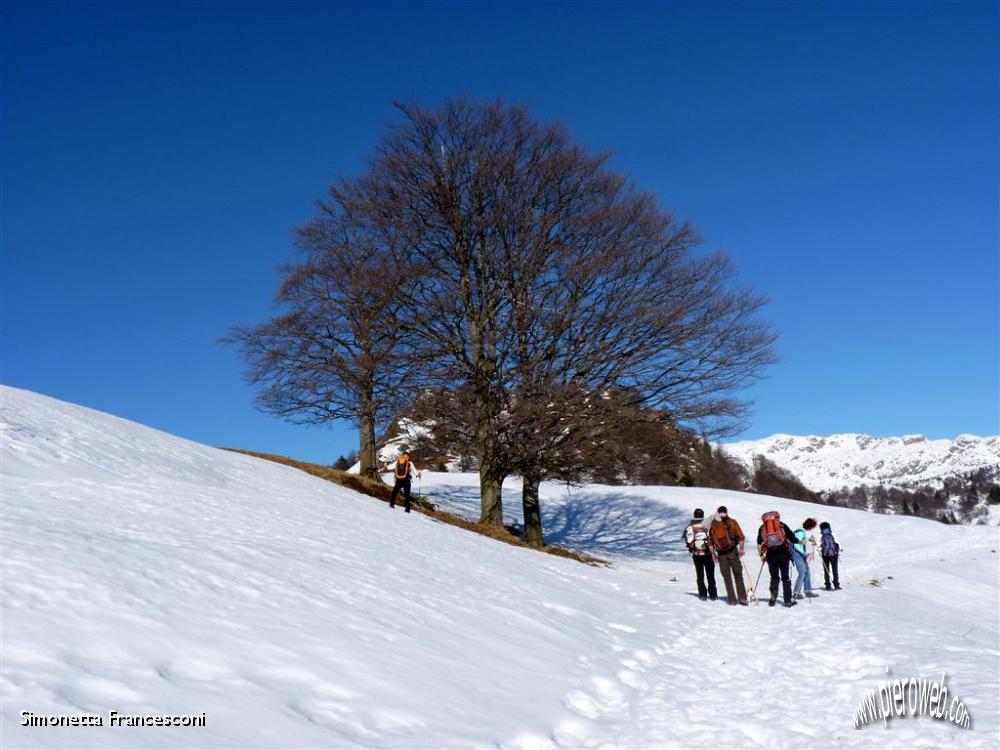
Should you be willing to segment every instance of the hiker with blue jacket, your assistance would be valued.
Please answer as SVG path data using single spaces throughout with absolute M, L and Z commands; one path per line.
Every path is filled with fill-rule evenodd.
M 830 524 L 823 521 L 820 525 L 821 534 L 820 551 L 822 556 L 824 573 L 824 586 L 825 590 L 841 590 L 838 573 L 838 561 L 841 548 L 834 538 Z M 831 589 L 831 570 L 833 585 Z
M 794 542 L 791 549 L 792 561 L 795 566 L 797 573 L 793 588 L 794 599 L 799 600 L 806 598 L 815 598 L 819 596 L 813 592 L 809 564 L 815 552 L 816 545 L 815 540 L 809 533 L 816 525 L 815 519 L 808 518 L 803 522 L 803 526 L 794 532 Z
M 780 578 L 782 589 L 784 607 L 796 606 L 797 602 L 793 599 L 789 574 L 789 568 L 792 542 L 795 538 L 792 530 L 782 521 L 777 510 L 762 514 L 762 524 L 759 529 L 757 539 L 758 547 L 761 558 L 766 560 L 770 576 L 770 591 L 769 606 L 775 606 L 778 594 L 778 583 Z
M 695 566 L 699 599 L 703 601 L 709 598 L 714 601 L 718 599 L 715 575 L 715 567 L 709 541 L 709 530 L 704 523 L 704 511 L 698 507 L 693 513 L 691 520 L 682 533 L 682 539 L 686 544 Z M 707 587 L 705 580 L 707 576 Z

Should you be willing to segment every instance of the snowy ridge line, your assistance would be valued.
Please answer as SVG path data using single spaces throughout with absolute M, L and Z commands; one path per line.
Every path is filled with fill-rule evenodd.
M 981 437 L 973 435 L 961 435 L 952 440 L 929 440 L 920 434 L 900 437 L 876 437 L 868 435 L 845 433 L 826 437 L 777 434 L 760 440 L 726 443 L 722 447 L 745 466 L 750 467 L 756 455 L 761 455 L 795 474 L 809 489 L 819 492 L 839 490 L 845 487 L 878 485 L 903 488 L 921 485 L 940 486 L 943 478 L 964 475 L 984 468 L 1000 478 L 1000 436 Z

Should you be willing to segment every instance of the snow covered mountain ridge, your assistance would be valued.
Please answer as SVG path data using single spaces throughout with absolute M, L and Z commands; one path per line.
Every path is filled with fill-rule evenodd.
M 952 440 L 943 439 L 931 440 L 922 435 L 909 435 L 898 437 L 878 437 L 864 434 L 844 433 L 826 437 L 777 434 L 764 439 L 723 444 L 725 451 L 748 467 L 759 454 L 795 474 L 809 489 L 819 492 L 838 490 L 845 487 L 882 485 L 888 487 L 911 488 L 921 486 L 939 487 L 945 478 L 965 475 L 985 468 L 992 476 L 1000 477 L 1000 436 L 983 437 L 967 434 L 960 435 Z

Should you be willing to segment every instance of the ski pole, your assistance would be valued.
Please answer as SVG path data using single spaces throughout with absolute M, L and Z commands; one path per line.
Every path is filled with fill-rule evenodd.
M 755 595 L 756 597 L 756 592 L 759 586 L 759 582 L 766 560 L 766 555 L 762 558 L 761 565 L 755 585 L 754 589 L 755 591 Z M 759 604 L 759 595 L 757 598 Z

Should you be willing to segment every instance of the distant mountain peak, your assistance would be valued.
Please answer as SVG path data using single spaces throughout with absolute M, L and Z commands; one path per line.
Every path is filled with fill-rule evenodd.
M 824 492 L 862 485 L 908 488 L 919 486 L 940 486 L 944 478 L 963 475 L 985 468 L 1000 478 L 1000 436 L 983 437 L 963 433 L 952 439 L 930 439 L 920 434 L 881 437 L 856 433 L 840 433 L 828 436 L 776 434 L 759 440 L 734 442 L 722 445 L 728 454 L 750 467 L 756 455 L 761 455 L 795 474 L 806 486 L 815 491 Z

